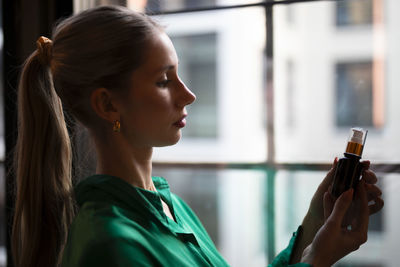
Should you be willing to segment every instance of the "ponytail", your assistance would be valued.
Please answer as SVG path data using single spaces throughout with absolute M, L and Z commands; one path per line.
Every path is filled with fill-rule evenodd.
M 16 180 L 16 202 L 12 233 L 12 249 L 15 266 L 38 266 L 42 267 L 59 265 L 64 245 L 66 241 L 67 231 L 74 214 L 74 207 L 72 199 L 71 170 L 71 150 L 70 141 L 64 117 L 61 101 L 56 92 L 54 86 L 48 58 L 44 51 L 48 52 L 51 47 L 51 41 L 47 39 L 38 39 L 38 48 L 26 61 L 22 73 L 18 90 L 18 135 L 15 158 Z

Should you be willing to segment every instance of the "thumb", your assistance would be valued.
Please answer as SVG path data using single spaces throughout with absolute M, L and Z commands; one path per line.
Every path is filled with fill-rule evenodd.
M 329 216 L 328 221 L 334 222 L 336 224 L 341 225 L 341 224 L 346 213 L 351 204 L 353 196 L 353 191 L 355 191 L 351 188 L 345 192 L 337 199 L 335 204 L 333 208 L 332 214 Z
M 328 187 L 332 184 L 334 175 L 336 170 L 336 167 L 338 163 L 338 159 L 336 156 L 335 158 L 331 168 L 328 172 L 323 180 L 319 186 L 317 190 L 316 195 L 320 196 L 322 200 L 324 193 L 325 192 L 326 192 Z
M 326 176 L 321 185 L 325 191 L 327 187 L 332 183 L 334 174 L 335 174 L 337 163 L 338 165 L 338 159 L 336 156 L 335 158 L 331 168 L 328 172 Z

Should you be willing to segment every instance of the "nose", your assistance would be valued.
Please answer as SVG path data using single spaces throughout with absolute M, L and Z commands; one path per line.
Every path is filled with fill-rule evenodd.
M 179 95 L 177 103 L 180 107 L 184 107 L 191 104 L 192 103 L 196 100 L 196 97 L 194 93 L 179 79 Z

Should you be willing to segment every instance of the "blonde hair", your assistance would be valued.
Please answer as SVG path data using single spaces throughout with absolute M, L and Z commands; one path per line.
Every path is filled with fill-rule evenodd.
M 99 130 L 105 125 L 90 108 L 89 95 L 95 88 L 104 87 L 110 90 L 124 91 L 129 85 L 129 77 L 133 70 L 142 64 L 145 56 L 146 45 L 149 39 L 160 26 L 146 16 L 122 7 L 112 6 L 104 6 L 84 11 L 61 22 L 53 32 L 53 42 L 42 42 L 25 62 L 20 80 L 18 91 L 18 135 L 15 158 L 16 178 L 16 202 L 12 235 L 12 249 L 15 266 L 59 266 L 68 231 L 74 215 L 74 206 L 71 177 L 71 165 L 72 157 L 70 140 L 64 118 L 63 106 L 69 110 L 75 118 L 91 129 Z

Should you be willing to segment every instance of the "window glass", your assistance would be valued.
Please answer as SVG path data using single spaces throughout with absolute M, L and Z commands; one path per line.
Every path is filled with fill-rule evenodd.
M 196 101 L 188 107 L 187 125 L 183 130 L 183 136 L 180 142 L 172 147 L 155 149 L 154 160 L 168 162 L 174 161 L 193 162 L 265 162 L 267 149 L 265 124 L 264 65 L 265 33 L 265 13 L 263 8 L 256 7 L 227 10 L 158 16 L 154 18 L 167 27 L 166 31 L 173 41 L 180 61 L 179 68 L 179 74 L 184 82 L 198 95 Z
M 170 185 L 171 191 L 182 198 L 194 210 L 215 243 L 219 251 L 228 262 L 234 266 L 267 266 L 266 248 L 267 240 L 265 216 L 266 216 L 267 174 L 262 170 L 233 170 L 197 169 L 163 168 L 157 167 L 153 169 L 153 175 L 165 177 Z
M 135 10 L 145 12 L 149 14 L 153 14 L 163 12 L 174 11 L 193 10 L 198 9 L 211 8 L 220 6 L 224 6 L 243 5 L 256 3 L 263 2 L 259 0 L 92 0 L 88 1 L 80 0 L 74 0 L 74 6 L 75 12 L 89 8 L 101 5 L 123 5 Z
M 373 19 L 373 0 L 348 0 L 344 1 L 338 1 L 336 4 L 336 22 L 337 26 L 348 26 L 367 25 L 372 23 Z M 382 0 L 378 0 L 377 2 Z
M 341 126 L 351 127 L 355 125 L 372 127 L 373 116 L 372 89 L 372 66 L 371 62 L 359 62 L 355 63 L 337 63 L 336 68 L 336 104 L 335 102 L 336 109 L 336 125 L 340 127 Z
M 146 9 L 148 13 L 154 12 L 171 11 L 189 9 L 194 9 L 214 7 L 218 6 L 235 5 L 249 4 L 258 2 L 262 1 L 252 0 L 148 0 Z
M 217 1 L 218 0 L 199 0 L 201 1 L 195 0 L 168 0 L 170 1 L 162 0 L 149 0 L 146 8 L 148 12 L 158 12 L 172 10 L 191 9 L 195 8 L 206 7 L 215 6 Z
M 187 107 L 190 117 L 190 122 L 183 130 L 184 136 L 198 138 L 217 138 L 217 90 L 216 85 L 217 61 L 217 35 L 214 31 L 209 33 L 205 33 L 182 35 L 171 36 L 172 41 L 177 51 L 179 51 L 179 73 L 180 77 L 197 97 L 198 101 Z
M 139 11 L 144 11 L 146 4 L 147 0 L 93 0 L 73 0 L 74 13 L 77 13 L 83 10 L 94 7 L 104 5 L 115 5 L 128 6 L 133 9 Z
M 398 7 L 399 1 L 383 1 L 375 0 L 373 6 L 374 22 L 364 27 L 337 28 L 334 17 L 335 11 L 342 12 L 336 5 L 353 1 L 340 1 L 336 2 L 326 1 L 290 4 L 291 21 L 287 20 L 288 5 L 274 5 L 274 62 L 275 154 L 277 162 L 298 162 L 329 163 L 336 156 L 341 156 L 344 151 L 350 127 L 363 127 L 369 130 L 363 157 L 376 162 L 400 162 L 400 147 L 396 137 L 400 135 L 399 106 L 394 99 L 399 99 L 400 92 L 397 88 L 400 81 L 398 73 L 399 66 L 397 45 L 400 39 L 395 29 L 399 22 L 393 8 Z M 362 3 L 350 7 L 354 10 L 370 8 L 369 1 L 354 1 Z

